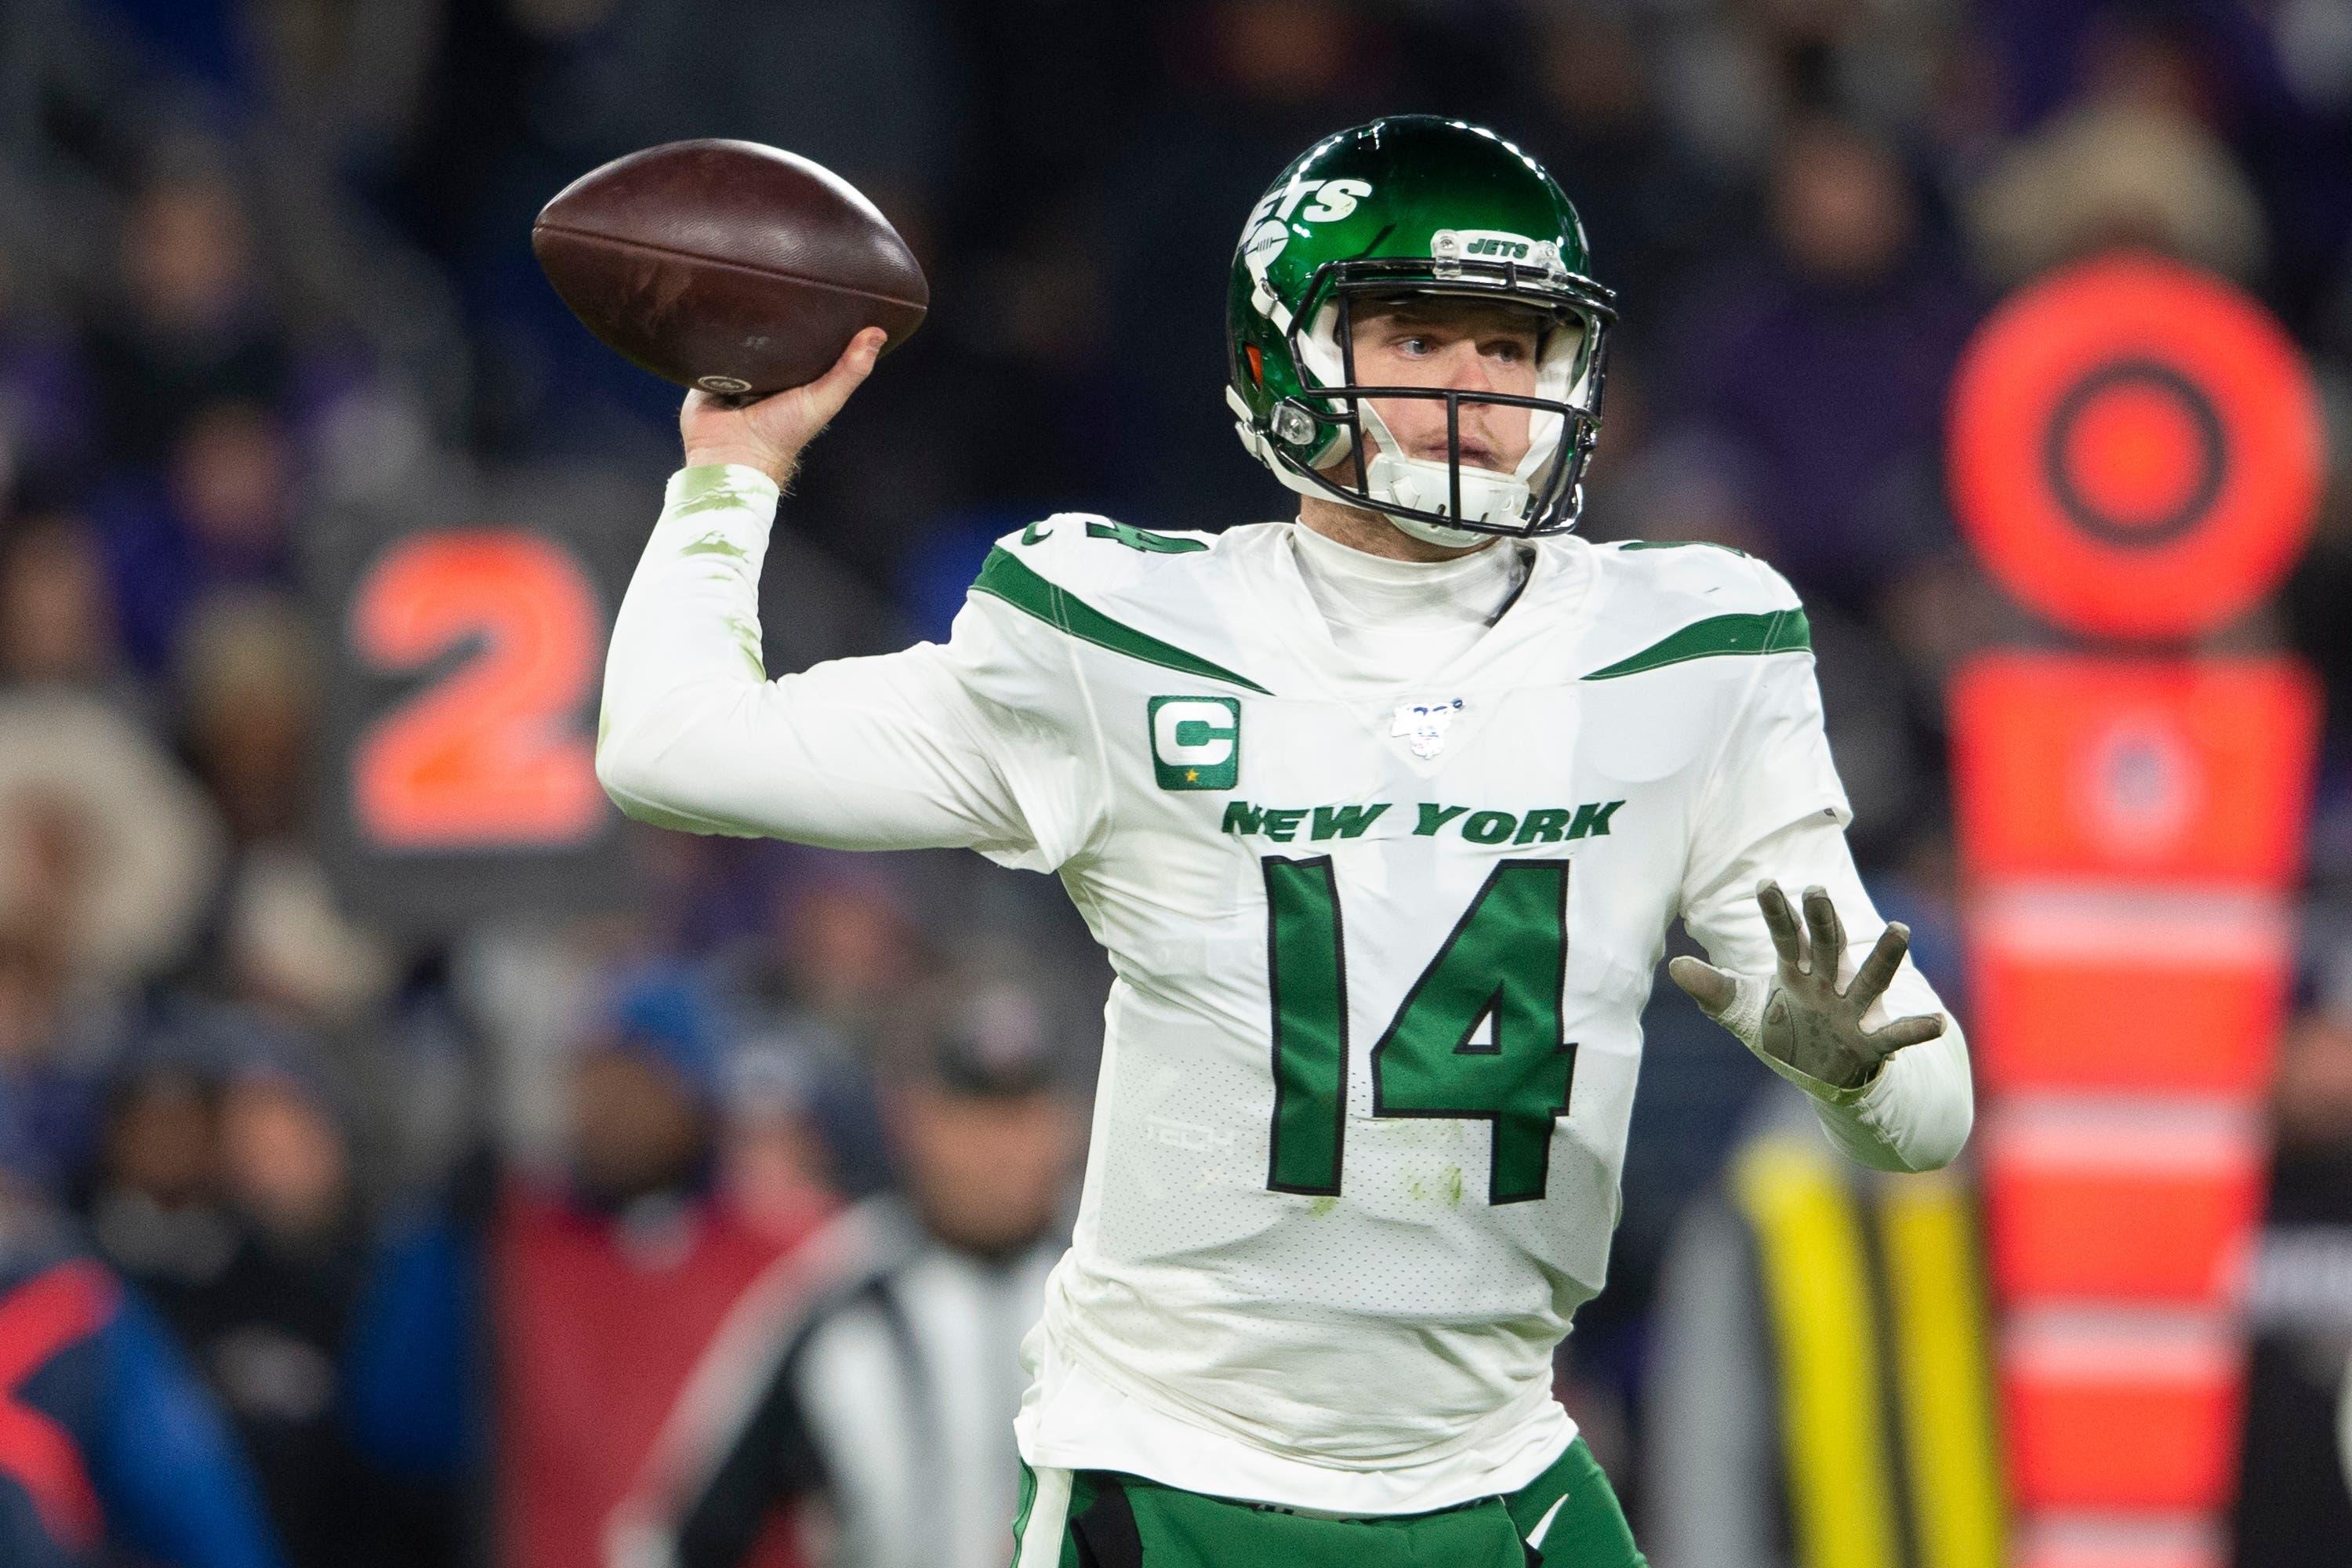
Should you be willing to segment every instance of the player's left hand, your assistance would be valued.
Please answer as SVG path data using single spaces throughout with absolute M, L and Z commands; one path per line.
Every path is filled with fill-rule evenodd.
M 1907 927 L 1891 922 L 1842 991 L 1837 973 L 1847 945 L 1843 924 L 1825 889 L 1806 889 L 1801 923 L 1780 885 L 1768 879 L 1758 888 L 1758 901 L 1778 953 L 1777 973 L 1769 978 L 1728 973 L 1692 956 L 1677 956 L 1668 964 L 1670 975 L 1708 1016 L 1758 1052 L 1835 1089 L 1856 1089 L 1867 1084 L 1895 1051 L 1940 1037 L 1947 1022 L 1939 1014 L 1896 1018 L 1874 1031 L 1864 1028 L 1863 1016 L 1887 989 L 1908 947 Z

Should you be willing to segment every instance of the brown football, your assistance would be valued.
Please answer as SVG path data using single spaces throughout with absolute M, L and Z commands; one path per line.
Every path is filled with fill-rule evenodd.
M 928 283 L 901 237 L 874 205 L 845 181 L 806 158 L 747 141 L 698 140 L 664 144 L 622 157 L 579 178 L 546 204 L 532 227 L 533 250 L 558 294 L 597 338 L 643 368 L 674 382 L 725 395 L 761 395 L 820 377 L 863 327 L 881 326 L 894 348 L 920 324 L 928 306 Z

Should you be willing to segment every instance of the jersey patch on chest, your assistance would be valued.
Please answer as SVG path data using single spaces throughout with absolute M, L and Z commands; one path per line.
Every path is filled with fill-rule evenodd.
M 1241 748 L 1241 705 L 1236 699 L 1203 696 L 1154 696 L 1148 700 L 1147 712 L 1156 783 L 1161 790 L 1231 790 L 1238 784 Z
M 1460 698 L 1400 704 L 1396 709 L 1390 733 L 1393 737 L 1405 738 L 1413 755 L 1425 759 L 1434 757 L 1444 749 L 1446 734 L 1457 714 L 1465 707 L 1465 699 Z

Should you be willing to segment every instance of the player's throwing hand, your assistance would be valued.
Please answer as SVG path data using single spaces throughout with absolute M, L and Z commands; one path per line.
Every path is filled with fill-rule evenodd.
M 733 463 L 758 468 L 782 487 L 788 484 L 803 448 L 830 422 L 870 373 L 888 337 L 879 328 L 860 331 L 831 368 L 816 380 L 740 406 L 698 389 L 688 392 L 681 412 L 680 424 L 688 467 Z
M 1758 887 L 1758 902 L 1778 952 L 1778 973 L 1770 978 L 1731 974 L 1692 956 L 1677 956 L 1669 963 L 1669 974 L 1707 1015 L 1750 1047 L 1812 1079 L 1845 1090 L 1867 1085 L 1884 1061 L 1900 1049 L 1937 1037 L 1946 1028 L 1941 1015 L 1920 1015 L 1893 1020 L 1874 1032 L 1864 1028 L 1863 1016 L 1887 989 L 1907 950 L 1908 928 L 1890 922 L 1843 991 L 1837 984 L 1837 973 L 1846 944 L 1843 924 L 1827 892 L 1818 886 L 1806 889 L 1802 922 L 1777 882 L 1766 880 Z

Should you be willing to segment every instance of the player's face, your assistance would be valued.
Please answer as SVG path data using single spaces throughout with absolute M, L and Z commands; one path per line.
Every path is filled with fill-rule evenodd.
M 1354 319 L 1354 374 L 1360 385 L 1402 385 L 1531 396 L 1535 393 L 1542 318 L 1527 308 L 1477 299 L 1434 297 L 1360 308 Z M 1462 465 L 1511 472 L 1525 457 L 1530 442 L 1530 409 L 1465 401 L 1460 405 L 1459 442 Z M 1409 458 L 1444 462 L 1448 455 L 1446 408 L 1442 399 L 1400 398 L 1368 400 Z M 1368 456 L 1378 449 L 1377 437 L 1367 431 Z

